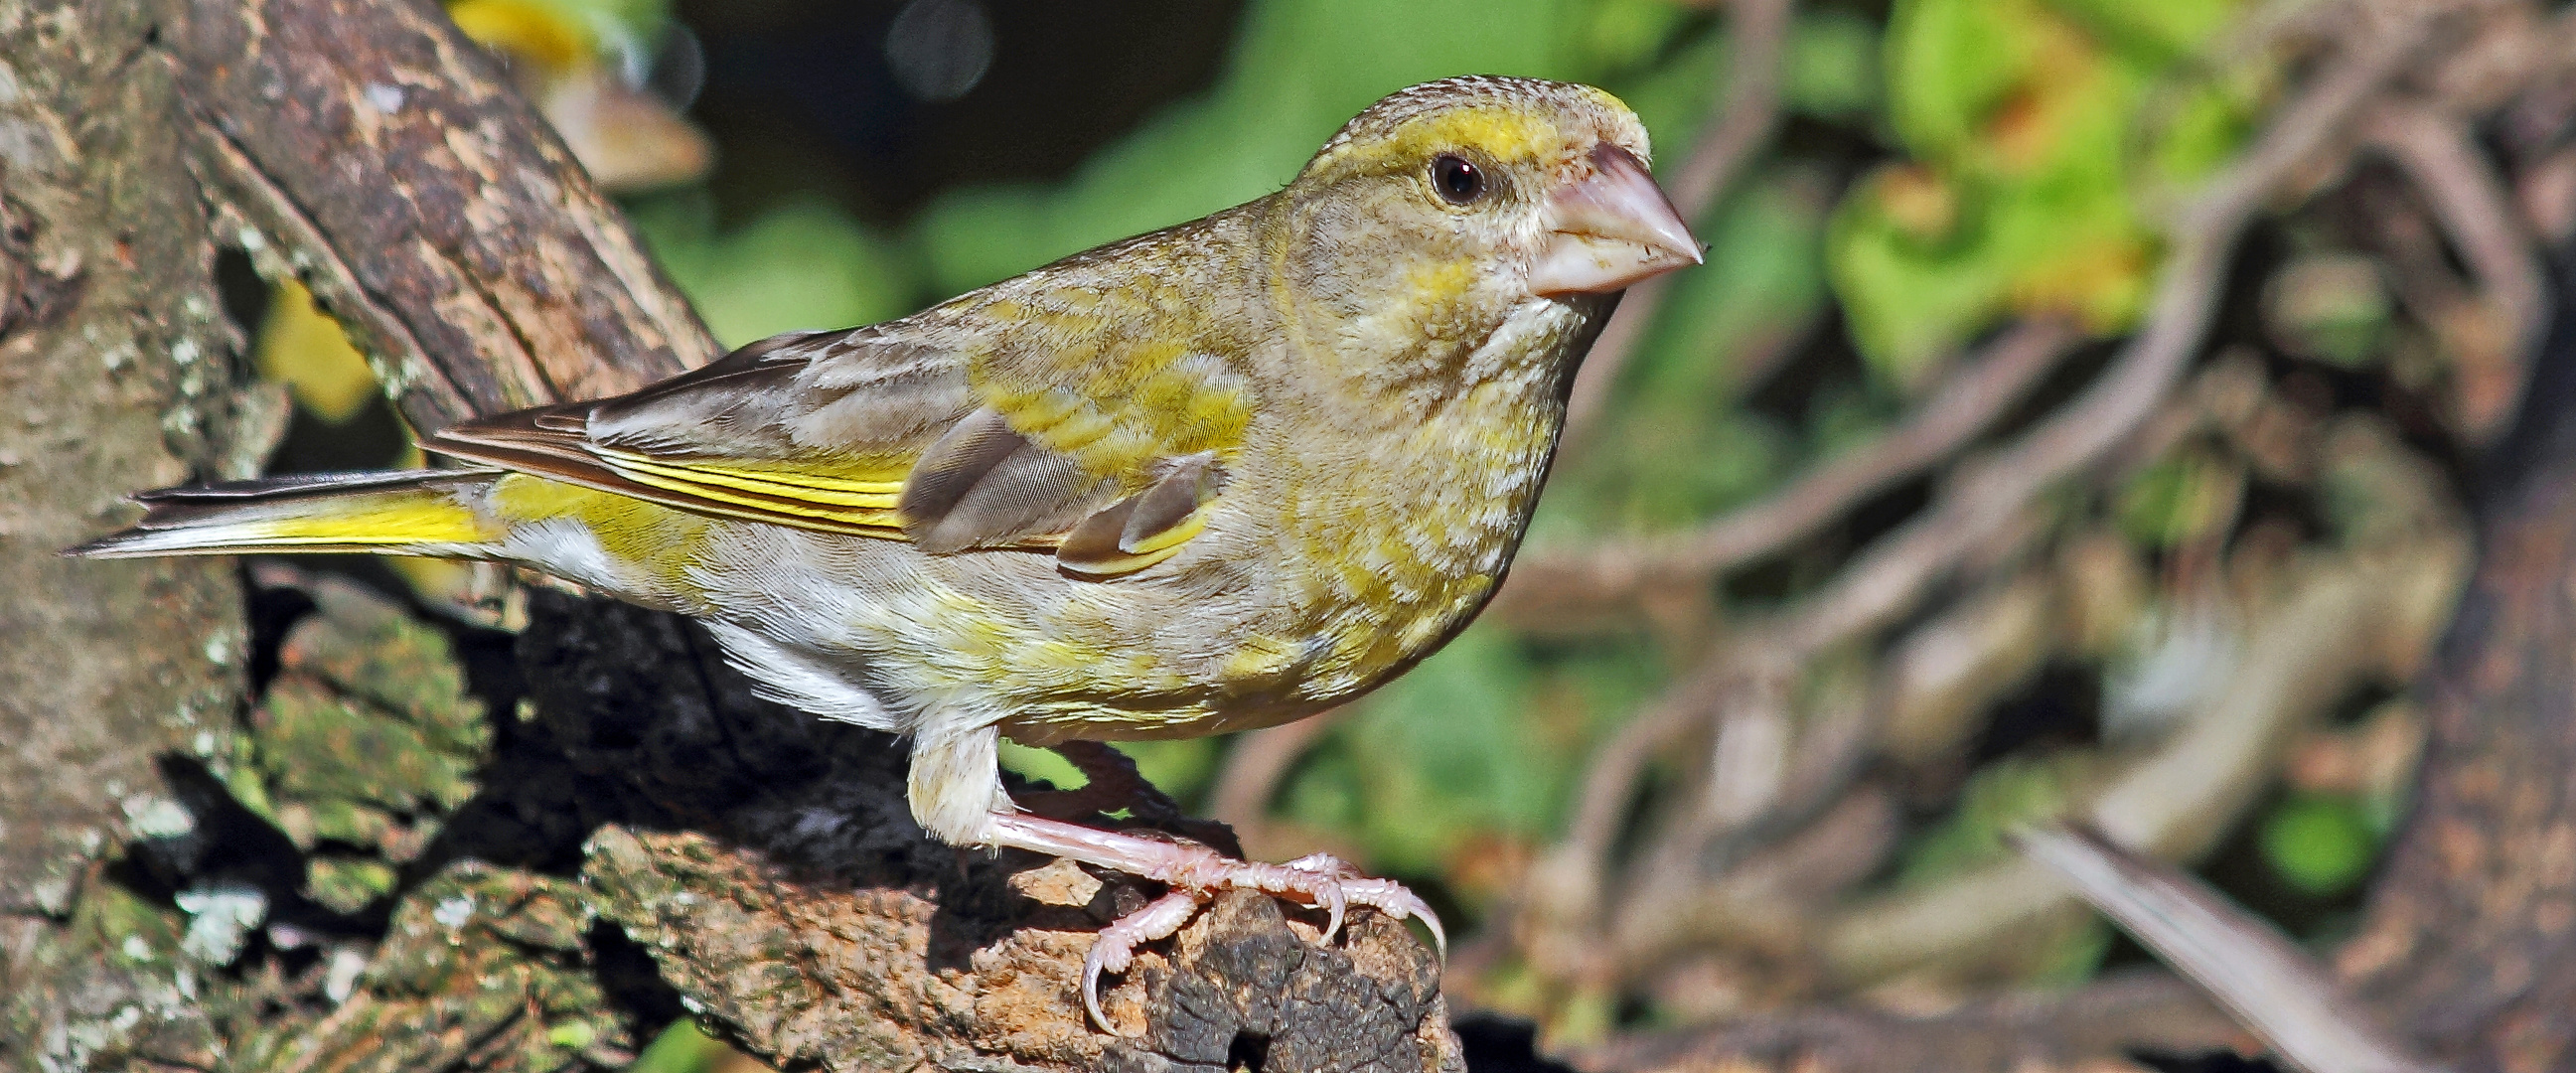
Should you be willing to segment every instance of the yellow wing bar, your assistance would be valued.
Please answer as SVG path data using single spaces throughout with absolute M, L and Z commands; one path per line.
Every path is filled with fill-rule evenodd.
M 790 525 L 890 539 L 904 539 L 903 522 L 895 509 L 901 481 L 868 481 L 781 470 L 753 469 L 694 461 L 682 462 L 652 458 L 637 452 L 609 449 L 594 451 L 611 470 L 630 481 L 703 503 L 712 511 Z

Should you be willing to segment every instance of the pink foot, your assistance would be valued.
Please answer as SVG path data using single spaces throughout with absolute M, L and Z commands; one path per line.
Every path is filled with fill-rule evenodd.
M 1136 947 L 1178 932 L 1214 892 L 1229 889 L 1257 890 L 1327 910 L 1330 919 L 1321 941 L 1328 943 L 1340 932 L 1348 906 L 1367 906 L 1399 919 L 1421 919 L 1445 957 L 1445 935 L 1435 915 L 1419 898 L 1393 881 L 1363 877 L 1347 863 L 1319 853 L 1281 865 L 1237 860 L 1200 845 L 1147 838 L 1023 814 L 996 814 L 992 844 L 1062 857 L 1165 883 L 1174 890 L 1104 928 L 1086 959 L 1081 992 L 1086 1011 L 1104 1031 L 1113 1031 L 1097 1005 L 1097 981 L 1102 972 L 1122 972 L 1131 964 Z

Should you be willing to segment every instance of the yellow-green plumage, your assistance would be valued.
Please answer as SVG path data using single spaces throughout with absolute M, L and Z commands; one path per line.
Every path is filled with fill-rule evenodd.
M 1007 803 L 992 768 L 995 732 L 1029 742 L 1191 735 L 1284 722 L 1354 697 L 1426 655 L 1464 625 L 1500 583 L 1548 467 L 1572 371 L 1616 293 L 1533 293 L 1546 256 L 1567 241 L 1563 190 L 1602 169 L 1606 151 L 1633 164 L 1647 149 L 1633 115 L 1597 89 L 1518 80 L 1462 79 L 1406 90 L 1353 120 L 1285 191 L 1205 219 L 1087 253 L 881 326 L 772 339 L 635 396 L 508 415 L 444 431 L 425 445 L 495 470 L 165 495 L 141 527 L 92 548 L 107 555 L 325 546 L 507 560 L 704 621 L 770 696 L 824 715 L 914 735 L 914 811 L 934 835 L 975 844 Z M 1482 185 L 1464 202 L 1439 188 L 1449 161 L 1468 161 Z

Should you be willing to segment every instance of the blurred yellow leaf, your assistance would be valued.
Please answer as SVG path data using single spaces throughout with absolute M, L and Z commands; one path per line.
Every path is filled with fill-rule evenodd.
M 371 367 L 349 340 L 339 323 L 319 308 L 310 292 L 294 280 L 285 280 L 273 290 L 269 311 L 260 324 L 255 345 L 255 362 L 261 377 L 287 385 L 299 405 L 331 424 L 345 422 L 377 394 L 377 380 Z

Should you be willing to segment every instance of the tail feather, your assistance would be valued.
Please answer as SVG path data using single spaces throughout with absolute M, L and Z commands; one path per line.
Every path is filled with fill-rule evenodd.
M 414 470 L 406 471 L 305 475 L 166 489 L 138 494 L 132 498 L 147 508 L 146 516 L 130 528 L 64 551 L 67 556 L 106 558 L 258 552 L 402 552 L 465 556 L 505 534 L 475 506 L 499 474 L 495 471 Z

